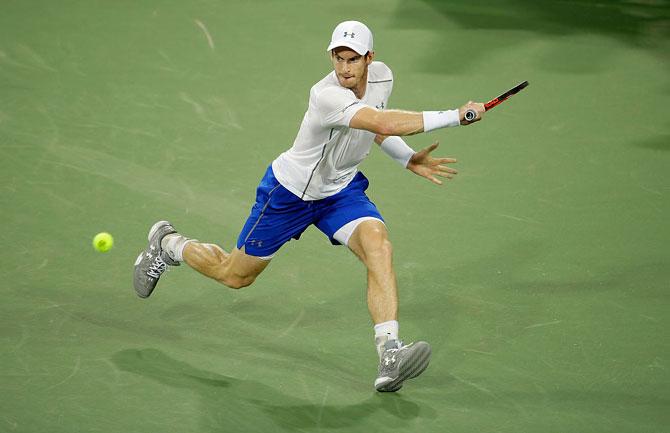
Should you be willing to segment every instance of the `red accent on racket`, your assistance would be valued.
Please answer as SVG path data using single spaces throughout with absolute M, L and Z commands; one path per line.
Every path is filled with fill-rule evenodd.
M 529 85 L 529 81 L 524 81 L 511 89 L 505 92 L 499 96 L 484 104 L 485 111 L 487 111 L 494 107 L 498 105 Z M 477 114 L 475 110 L 470 109 L 465 112 L 465 120 L 470 122 L 476 118 Z

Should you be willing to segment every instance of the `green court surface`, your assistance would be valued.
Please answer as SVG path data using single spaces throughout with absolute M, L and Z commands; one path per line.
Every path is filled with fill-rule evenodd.
M 0 432 L 372 432 L 376 431 L 493 433 L 670 432 L 670 109 L 670 4 L 667 0 L 591 1 L 484 0 L 480 1 L 221 1 L 3 0 L 0 4 L 0 264 Z M 439 140 L 438 155 L 458 157 L 459 176 L 441 188 L 404 171 L 375 147 L 361 168 L 372 182 L 368 193 L 387 219 L 399 281 L 401 338 L 427 340 L 434 346 L 431 367 L 396 394 L 375 394 L 376 357 L 365 299 L 365 269 L 345 247 L 334 247 L 314 228 L 284 247 L 254 286 L 234 292 L 183 266 L 167 272 L 151 299 L 139 300 L 132 288 L 132 265 L 153 222 L 167 218 L 184 234 L 231 248 L 252 204 L 255 188 L 267 165 L 292 143 L 307 105 L 309 88 L 332 69 L 325 51 L 333 26 L 346 19 L 364 20 L 374 31 L 377 57 L 393 69 L 396 81 L 390 107 L 413 110 L 454 108 L 470 99 L 484 102 L 524 79 L 532 84 L 475 125 L 410 137 L 407 141 L 417 149 Z M 117 244 L 108 254 L 94 252 L 90 240 L 99 231 L 111 231 Z

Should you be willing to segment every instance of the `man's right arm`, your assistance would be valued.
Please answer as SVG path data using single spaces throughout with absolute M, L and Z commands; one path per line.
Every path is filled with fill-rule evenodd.
M 417 134 L 423 132 L 427 129 L 424 121 L 427 119 L 435 124 L 427 130 L 436 129 L 447 126 L 466 125 L 479 121 L 485 110 L 483 104 L 479 103 L 469 102 L 458 109 L 458 119 L 447 120 L 446 112 L 413 112 L 397 110 L 386 110 L 382 111 L 376 110 L 370 107 L 365 107 L 359 110 L 350 120 L 349 127 L 357 129 L 361 129 L 369 131 L 379 135 L 388 136 L 404 136 Z M 473 121 L 469 122 L 464 119 L 464 114 L 468 109 L 472 109 L 477 112 L 477 116 Z M 449 121 L 457 123 L 453 125 L 448 125 Z
M 366 107 L 361 109 L 354 115 L 349 124 L 350 128 L 366 130 L 384 136 L 401 136 L 418 134 L 424 131 L 423 114 L 419 112 L 412 112 L 396 110 L 388 110 L 380 111 L 370 107 Z

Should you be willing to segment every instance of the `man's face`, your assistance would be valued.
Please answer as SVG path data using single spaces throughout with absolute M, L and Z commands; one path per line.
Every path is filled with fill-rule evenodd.
M 367 79 L 367 67 L 372 62 L 373 54 L 361 55 L 347 47 L 338 47 L 331 51 L 331 59 L 340 85 L 346 88 L 352 89 L 357 87 L 361 81 Z

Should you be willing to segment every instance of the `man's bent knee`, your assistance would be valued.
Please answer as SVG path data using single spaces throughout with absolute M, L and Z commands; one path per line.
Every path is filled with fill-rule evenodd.
M 219 273 L 216 275 L 215 280 L 220 283 L 232 289 L 240 289 L 248 286 L 252 284 L 255 280 L 258 274 L 242 274 L 234 272 L 230 268 L 226 267 L 222 267 Z
M 256 279 L 260 272 L 254 273 L 247 273 L 243 274 L 238 272 L 233 271 L 229 268 L 222 268 L 220 273 L 215 278 L 218 282 L 232 289 L 240 289 L 251 285 Z
M 247 277 L 234 276 L 226 278 L 218 279 L 216 280 L 223 284 L 232 289 L 240 289 L 249 286 L 255 281 L 256 277 Z
M 234 249 L 231 253 L 227 261 L 221 264 L 217 270 L 215 278 L 217 281 L 232 289 L 240 289 L 248 286 L 252 284 L 268 265 L 271 261 L 252 256 L 248 256 L 242 250 Z
M 393 250 L 392 245 L 385 231 L 378 228 L 370 230 L 361 238 L 361 246 L 366 256 L 391 256 Z
M 382 222 L 373 220 L 362 222 L 355 230 L 350 240 L 349 246 L 366 265 L 371 261 L 378 261 L 381 259 L 388 259 L 392 257 L 393 250 L 391 242 L 389 241 L 386 229 Z
M 393 248 L 391 243 L 388 239 L 384 238 L 385 239 L 379 239 L 366 245 L 365 254 L 366 258 L 378 260 L 383 259 L 391 259 L 393 252 Z

